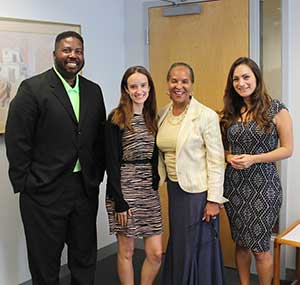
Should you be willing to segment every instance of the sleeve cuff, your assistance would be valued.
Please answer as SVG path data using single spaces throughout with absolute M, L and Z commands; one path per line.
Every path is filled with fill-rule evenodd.
M 118 212 L 118 213 L 127 211 L 129 208 L 129 206 L 127 202 L 123 199 L 122 200 L 116 201 L 115 202 L 115 211 Z

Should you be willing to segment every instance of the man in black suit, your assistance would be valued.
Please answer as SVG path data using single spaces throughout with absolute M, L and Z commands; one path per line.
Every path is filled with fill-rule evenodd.
M 105 168 L 104 161 L 104 125 L 106 117 L 105 108 L 101 90 L 99 86 L 78 74 L 84 65 L 84 45 L 82 37 L 77 33 L 72 31 L 68 31 L 57 35 L 55 42 L 55 49 L 53 53 L 54 65 L 50 70 L 26 80 L 22 82 L 15 97 L 10 105 L 7 121 L 5 139 L 9 164 L 9 176 L 15 193 L 20 192 L 20 209 L 26 237 L 29 265 L 34 285 L 49 285 L 59 284 L 59 274 L 61 253 L 66 242 L 68 248 L 68 264 L 71 274 L 71 285 L 90 285 L 94 284 L 97 245 L 96 232 L 96 219 L 98 204 L 99 185 L 103 178 Z

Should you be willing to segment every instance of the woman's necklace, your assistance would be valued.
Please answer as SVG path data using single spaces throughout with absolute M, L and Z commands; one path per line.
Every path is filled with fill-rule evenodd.
M 177 125 L 181 124 L 181 123 L 185 117 L 186 114 L 189 106 L 189 104 L 187 104 L 184 110 L 181 114 L 177 115 L 178 116 L 173 115 L 173 104 L 170 108 L 167 116 L 167 120 L 169 124 L 173 125 Z

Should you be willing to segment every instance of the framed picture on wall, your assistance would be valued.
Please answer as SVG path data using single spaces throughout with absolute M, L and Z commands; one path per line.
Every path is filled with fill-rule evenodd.
M 5 126 L 9 104 L 15 95 L 19 85 L 23 80 L 48 69 L 53 65 L 52 51 L 54 50 L 54 41 L 57 34 L 63 31 L 72 30 L 80 33 L 81 29 L 80 25 L 72 24 L 27 20 L 6 18 L 0 18 L 0 101 L 0 134 L 5 133 Z

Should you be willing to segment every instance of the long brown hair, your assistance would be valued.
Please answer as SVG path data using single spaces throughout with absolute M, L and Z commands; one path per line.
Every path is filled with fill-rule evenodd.
M 227 83 L 225 88 L 223 100 L 224 106 L 220 114 L 221 118 L 220 122 L 223 139 L 225 138 L 226 134 L 226 130 L 234 123 L 240 119 L 242 119 L 241 108 L 245 109 L 247 113 L 246 117 L 246 121 L 250 119 L 250 118 L 256 121 L 261 129 L 268 130 L 270 129 L 271 123 L 270 119 L 268 116 L 268 111 L 271 105 L 271 98 L 268 94 L 263 80 L 261 72 L 257 64 L 251 59 L 247 57 L 241 57 L 234 61 L 230 69 L 227 79 Z M 251 102 L 251 106 L 252 107 L 248 108 L 243 99 L 235 90 L 233 86 L 233 75 L 236 67 L 240 65 L 247 65 L 251 69 L 255 76 L 256 80 L 256 88 L 252 94 L 250 98 Z
M 122 129 L 127 128 L 132 129 L 131 125 L 131 121 L 133 116 L 133 104 L 131 99 L 127 91 L 128 89 L 127 83 L 128 79 L 132 74 L 136 73 L 140 73 L 146 76 L 148 80 L 148 83 L 150 88 L 148 97 L 144 104 L 143 110 L 143 114 L 147 128 L 151 133 L 156 134 L 157 130 L 156 113 L 157 113 L 156 96 L 154 84 L 153 80 L 149 72 L 145 67 L 141 66 L 133 66 L 128 68 L 125 72 L 121 81 L 121 94 L 120 101 L 118 107 L 113 110 L 112 122 L 117 125 Z

